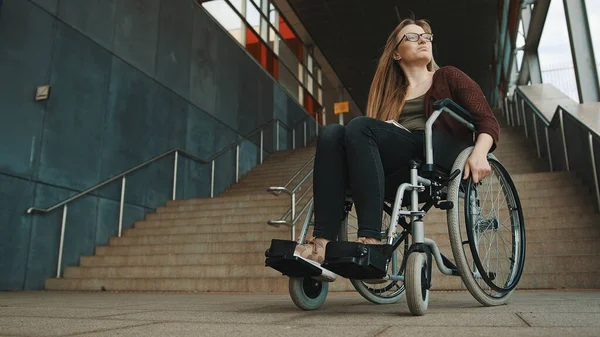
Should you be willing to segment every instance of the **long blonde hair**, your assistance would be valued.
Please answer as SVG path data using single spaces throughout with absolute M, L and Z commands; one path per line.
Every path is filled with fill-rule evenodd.
M 398 34 L 405 26 L 413 24 L 421 27 L 426 33 L 432 33 L 429 23 L 425 20 L 421 20 L 405 19 L 397 26 L 388 38 L 382 55 L 378 63 L 377 69 L 372 83 L 370 89 L 367 106 L 367 116 L 383 120 L 397 119 L 404 105 L 406 99 L 407 89 L 409 83 L 404 73 L 399 65 L 393 58 L 393 54 L 399 38 Z M 432 71 L 439 69 L 432 56 L 431 62 L 427 64 L 427 70 Z

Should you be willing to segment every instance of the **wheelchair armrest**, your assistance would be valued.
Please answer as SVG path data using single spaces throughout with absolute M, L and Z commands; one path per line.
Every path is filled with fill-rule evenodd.
M 474 116 L 449 98 L 444 98 L 444 99 L 437 101 L 433 104 L 434 110 L 432 114 L 427 120 L 425 127 L 425 157 L 426 161 L 424 170 L 427 172 L 434 172 L 433 157 L 433 151 L 432 136 L 433 126 L 436 120 L 440 115 L 444 111 L 452 117 L 467 127 L 471 131 L 476 132 L 476 129 L 473 123 L 475 119 Z
M 433 103 L 433 106 L 435 110 L 443 109 L 445 107 L 449 108 L 451 110 L 466 120 L 472 123 L 475 119 L 473 115 L 459 105 L 455 102 L 448 98 L 444 98 Z
M 455 102 L 448 98 L 444 98 L 444 99 L 437 101 L 433 104 L 434 110 L 445 110 L 454 118 L 468 127 L 471 131 L 476 132 L 475 126 L 473 124 L 475 117 L 470 113 Z

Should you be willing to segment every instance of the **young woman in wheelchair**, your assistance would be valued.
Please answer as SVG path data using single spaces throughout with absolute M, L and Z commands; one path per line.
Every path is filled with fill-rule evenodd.
M 499 138 L 499 125 L 479 86 L 463 72 L 453 66 L 438 67 L 433 58 L 432 51 L 433 34 L 427 21 L 406 19 L 397 26 L 388 39 L 378 65 L 368 96 L 367 116 L 355 118 L 345 126 L 334 124 L 326 126 L 320 133 L 317 143 L 313 180 L 314 196 L 314 224 L 313 237 L 296 247 L 295 255 L 323 264 L 327 243 L 336 238 L 344 215 L 344 203 L 346 191 L 350 189 L 358 219 L 358 241 L 365 244 L 380 244 L 382 238 L 381 229 L 382 209 L 385 199 L 393 198 L 399 185 L 409 181 L 409 160 L 424 157 L 424 133 L 426 120 L 433 112 L 433 103 L 448 97 L 475 116 L 476 134 L 450 116 L 443 114 L 436 120 L 434 134 L 435 163 L 448 170 L 459 152 L 474 143 L 474 147 L 464 171 L 464 180 L 470 175 L 475 183 L 487 176 L 491 170 L 486 155 L 495 148 Z M 407 129 L 395 125 L 390 121 L 396 121 Z

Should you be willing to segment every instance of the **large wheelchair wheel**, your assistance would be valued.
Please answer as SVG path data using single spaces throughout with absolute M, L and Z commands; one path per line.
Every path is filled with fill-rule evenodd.
M 516 189 L 506 170 L 492 154 L 488 155 L 488 161 L 491 167 L 491 173 L 478 184 L 473 184 L 472 179 L 462 180 L 463 170 L 473 147 L 465 149 L 457 158 L 452 171 L 458 169 L 462 172 L 448 185 L 448 200 L 453 202 L 454 207 L 447 211 L 447 216 L 450 241 L 455 261 L 463 282 L 475 299 L 485 306 L 494 306 L 506 303 L 519 281 L 523 271 L 525 259 L 525 230 L 522 210 Z
M 392 304 L 398 302 L 404 297 L 405 291 L 405 286 L 403 281 L 386 280 L 381 279 L 377 280 L 350 280 L 354 288 L 366 299 L 375 304 Z M 407 236 L 400 236 L 401 227 L 397 229 L 396 240 L 403 240 L 394 253 L 388 267 L 388 274 L 393 275 L 403 275 L 406 264 L 406 258 L 405 253 L 409 248 Z M 350 210 L 344 220 L 340 232 L 340 240 L 345 241 L 356 241 L 358 237 L 357 235 L 358 225 L 355 210 Z M 382 232 L 386 232 L 391 223 L 392 204 L 385 202 L 382 215 Z
M 296 306 L 306 311 L 318 309 L 324 302 L 327 296 L 329 283 L 318 281 L 310 277 L 297 278 L 289 277 L 289 291 L 291 299 Z

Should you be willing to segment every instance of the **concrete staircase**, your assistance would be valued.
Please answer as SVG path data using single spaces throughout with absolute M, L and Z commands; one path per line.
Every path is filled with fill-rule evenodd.
M 280 218 L 289 207 L 290 199 L 286 194 L 276 197 L 265 192 L 268 186 L 283 185 L 315 152 L 314 146 L 292 151 L 282 151 L 272 155 L 261 165 L 242 178 L 239 182 L 214 199 L 202 199 L 171 201 L 125 231 L 122 238 L 111 238 L 108 246 L 97 246 L 95 256 L 82 256 L 78 267 L 65 267 L 63 279 L 47 279 L 46 289 L 51 290 L 187 291 L 210 292 L 287 292 L 288 280 L 272 269 L 264 267 L 264 252 L 272 238 L 290 238 L 289 228 L 274 228 L 267 225 L 267 220 Z M 527 235 L 527 257 L 525 270 L 519 288 L 526 289 L 568 288 L 600 288 L 600 222 L 591 198 L 591 191 L 572 173 L 561 172 L 547 173 L 545 163 L 537 159 L 535 145 L 518 131 L 503 126 L 499 148 L 494 152 L 508 170 L 516 184 L 524 210 Z M 436 241 L 445 255 L 451 257 L 445 213 L 434 209 L 426 218 L 426 235 Z M 433 280 L 433 289 L 464 289 L 460 278 L 440 275 L 437 270 Z M 347 280 L 341 279 L 330 285 L 330 291 L 345 291 L 354 289 Z M 298 209 L 313 195 L 309 192 Z

